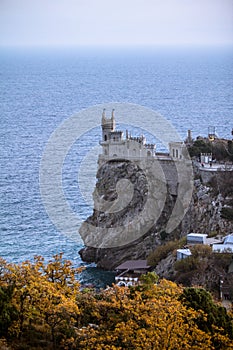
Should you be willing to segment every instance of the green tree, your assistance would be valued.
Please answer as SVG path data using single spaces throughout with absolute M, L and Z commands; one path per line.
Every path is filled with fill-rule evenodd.
M 12 298 L 14 290 L 14 286 L 13 285 L 9 285 L 7 286 L 0 286 L 0 337 L 7 337 L 8 335 L 8 330 L 12 323 L 18 319 L 18 313 L 16 308 L 12 303 Z
M 231 317 L 227 313 L 225 308 L 215 303 L 214 302 L 211 294 L 202 288 L 196 288 L 190 287 L 184 289 L 183 293 L 181 294 L 180 299 L 184 305 L 197 311 L 203 311 L 197 319 L 197 324 L 200 329 L 204 331 L 213 335 L 216 335 L 216 329 L 220 334 L 222 333 L 227 336 L 231 339 L 233 339 L 233 321 Z M 219 342 L 219 338 L 216 337 L 215 342 L 215 349 L 221 349 L 222 344 L 217 342 Z
M 188 148 L 189 153 L 191 157 L 196 156 L 198 156 L 199 157 L 201 153 L 211 153 L 212 147 L 211 149 L 211 144 L 209 140 L 197 139 L 199 140 L 194 141 L 193 146 Z

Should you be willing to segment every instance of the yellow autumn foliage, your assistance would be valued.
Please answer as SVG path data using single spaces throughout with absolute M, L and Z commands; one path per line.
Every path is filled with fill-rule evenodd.
M 221 349 L 233 349 L 231 333 L 220 327 L 213 326 L 211 331 L 205 331 L 200 326 L 200 320 L 204 322 L 207 317 L 202 310 L 195 310 L 185 305 L 181 298 L 184 288 L 170 281 L 162 280 L 157 284 L 152 283 L 152 278 L 143 278 L 140 285 L 128 288 L 114 285 L 104 290 L 97 291 L 93 289 L 81 289 L 76 277 L 81 269 L 74 269 L 70 261 L 63 261 L 62 255 L 58 254 L 46 264 L 42 257 L 36 257 L 34 262 L 27 261 L 20 264 L 9 264 L 0 258 L 0 292 L 5 301 L 0 302 L 0 311 L 3 310 L 0 314 L 0 325 L 6 316 L 10 326 L 0 336 L 5 338 L 1 342 L 5 344 L 12 350 L 19 348 L 27 350 L 39 349 L 92 350 L 176 350 L 184 349 L 208 350 Z M 229 311 L 230 329 L 232 325 L 233 314 Z

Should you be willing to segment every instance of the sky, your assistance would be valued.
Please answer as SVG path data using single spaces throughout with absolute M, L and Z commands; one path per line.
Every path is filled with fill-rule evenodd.
M 0 46 L 124 46 L 199 45 L 203 46 L 233 45 L 233 0 L 0 0 Z

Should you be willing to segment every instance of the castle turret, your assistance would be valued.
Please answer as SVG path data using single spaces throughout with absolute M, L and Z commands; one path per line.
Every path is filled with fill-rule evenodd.
M 111 132 L 115 131 L 115 125 L 114 108 L 112 111 L 112 115 L 110 119 L 107 119 L 106 117 L 105 110 L 104 108 L 102 115 L 102 124 L 101 122 L 102 128 L 102 140 L 103 142 L 108 141 L 110 140 L 110 136 Z
M 115 109 L 112 109 L 112 118 L 111 116 L 112 121 L 116 122 L 115 121 L 115 117 L 114 114 Z

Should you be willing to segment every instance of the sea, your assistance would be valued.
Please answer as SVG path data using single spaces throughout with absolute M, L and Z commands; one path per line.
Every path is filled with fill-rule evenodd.
M 219 137 L 231 139 L 233 124 L 233 49 L 228 47 L 208 48 L 143 48 L 52 48 L 4 48 L 0 49 L 0 233 L 0 256 L 10 262 L 21 262 L 25 260 L 33 260 L 34 255 L 42 255 L 47 262 L 56 254 L 62 252 L 65 259 L 71 260 L 75 266 L 87 266 L 80 278 L 82 283 L 103 286 L 113 280 L 113 274 L 97 269 L 94 264 L 87 264 L 82 261 L 78 252 L 83 246 L 83 241 L 78 232 L 79 224 L 73 235 L 68 235 L 52 221 L 45 207 L 41 193 L 40 182 L 40 169 L 43 156 L 51 135 L 72 116 L 94 106 L 103 106 L 113 102 L 139 105 L 158 113 L 171 123 L 183 140 L 187 135 L 187 130 L 191 129 L 194 137 L 200 135 L 207 136 L 210 129 L 215 131 Z M 62 183 L 64 195 L 73 213 L 78 215 L 80 225 L 93 211 L 92 195 L 95 184 L 95 175 L 97 168 L 97 157 L 100 150 L 99 143 L 101 136 L 101 113 L 96 118 L 97 127 L 92 128 L 84 118 L 76 121 L 85 124 L 86 132 L 72 145 L 64 161 L 62 172 Z M 129 112 L 125 122 L 130 130 L 131 124 L 134 132 L 140 132 L 135 125 L 134 114 Z M 95 149 L 94 157 L 87 157 L 91 149 Z M 66 222 L 67 218 L 61 214 L 60 220 Z M 147 133 L 148 142 L 153 141 Z M 85 166 L 80 166 L 85 157 Z

